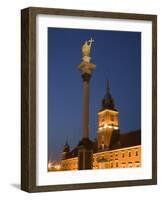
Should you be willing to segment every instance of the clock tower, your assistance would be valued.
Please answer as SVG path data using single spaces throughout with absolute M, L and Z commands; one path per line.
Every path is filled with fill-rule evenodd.
M 102 107 L 100 111 L 98 113 L 98 149 L 99 151 L 108 150 L 110 146 L 111 138 L 112 134 L 116 134 L 114 133 L 118 131 L 114 131 L 119 129 L 118 118 L 118 112 L 115 108 L 114 100 L 113 99 L 110 93 L 109 82 L 108 80 L 107 83 L 106 93 L 102 101 Z

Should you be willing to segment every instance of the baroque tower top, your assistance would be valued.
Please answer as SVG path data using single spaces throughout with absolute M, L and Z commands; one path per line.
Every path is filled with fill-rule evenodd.
M 109 109 L 113 110 L 117 110 L 115 108 L 115 104 L 113 99 L 110 93 L 109 80 L 107 80 L 107 84 L 106 93 L 102 101 L 102 106 L 101 110 Z

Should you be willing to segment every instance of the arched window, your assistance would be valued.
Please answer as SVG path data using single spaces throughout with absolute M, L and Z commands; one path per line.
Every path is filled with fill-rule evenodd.
M 114 115 L 112 113 L 110 116 L 111 121 L 114 121 Z

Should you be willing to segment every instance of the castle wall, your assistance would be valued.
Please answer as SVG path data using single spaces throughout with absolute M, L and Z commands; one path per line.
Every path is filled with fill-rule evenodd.
M 137 146 L 128 147 L 109 151 L 104 151 L 93 154 L 93 169 L 102 169 L 109 168 L 107 169 L 114 168 L 124 168 L 137 167 L 141 167 L 141 145 L 137 145 Z M 76 157 L 74 158 L 66 159 L 61 161 L 61 170 L 77 170 L 78 168 L 78 157 Z
M 124 148 L 108 151 L 107 151 L 96 153 L 93 156 L 93 169 L 97 169 L 112 168 L 120 168 L 137 167 L 141 167 L 141 145 L 137 145 L 139 146 L 135 146 Z
M 78 168 L 78 157 L 74 157 L 76 158 L 73 158 L 61 160 L 61 170 L 77 170 Z

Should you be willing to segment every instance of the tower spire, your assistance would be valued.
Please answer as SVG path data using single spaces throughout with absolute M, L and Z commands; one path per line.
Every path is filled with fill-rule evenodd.
M 106 88 L 106 92 L 104 97 L 102 101 L 102 110 L 106 109 L 110 109 L 115 110 L 114 100 L 113 99 L 110 93 L 109 81 L 107 78 Z
M 67 140 L 66 140 L 63 150 L 62 155 L 62 159 L 67 159 L 68 155 L 70 151 L 70 147 Z

